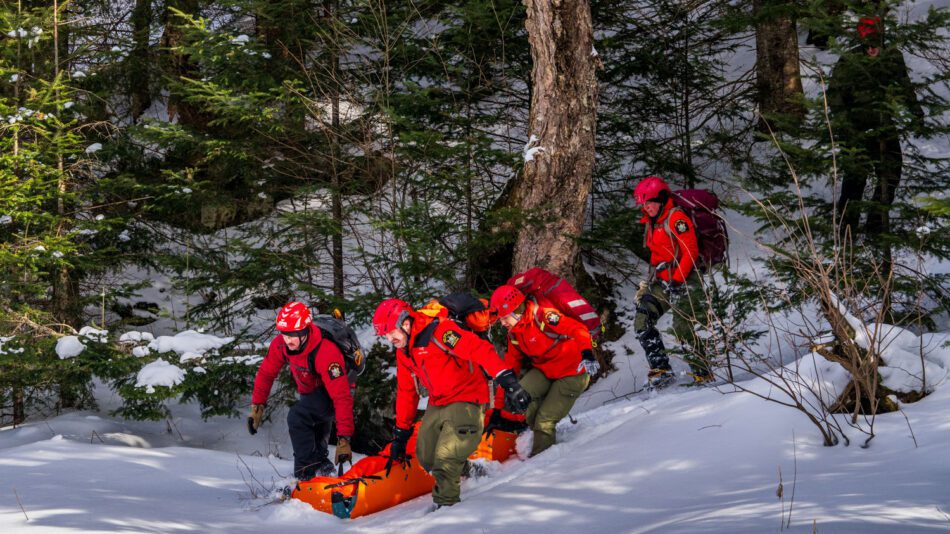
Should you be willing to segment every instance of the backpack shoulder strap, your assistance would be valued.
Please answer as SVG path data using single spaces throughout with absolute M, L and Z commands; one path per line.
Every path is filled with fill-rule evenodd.
M 453 358 L 457 366 L 461 366 L 460 360 L 463 360 L 451 348 L 446 345 L 434 335 L 435 329 L 433 326 L 431 334 L 432 334 L 431 340 L 436 346 L 438 348 Z M 469 371 L 473 373 L 474 371 L 474 365 L 472 361 L 468 359 Z M 432 323 L 437 325 L 437 319 Z
M 682 213 L 692 220 L 689 216 L 687 212 L 678 206 L 674 205 L 668 212 L 663 224 L 663 228 L 669 238 L 674 250 L 674 256 L 673 261 L 670 266 L 671 270 L 679 265 L 680 248 L 679 243 L 672 230 L 670 224 L 674 213 L 678 212 Z M 695 233 L 695 223 L 693 223 L 693 228 Z
M 307 358 L 308 368 L 311 373 L 315 376 L 319 376 L 316 370 L 315 365 L 315 359 L 318 352 L 324 340 L 325 339 L 321 338 L 316 347 L 308 354 Z

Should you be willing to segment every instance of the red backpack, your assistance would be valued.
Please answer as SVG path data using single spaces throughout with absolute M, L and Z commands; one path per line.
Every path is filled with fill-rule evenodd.
M 534 267 L 523 273 L 517 274 L 508 280 L 507 284 L 516 287 L 527 296 L 544 297 L 556 308 L 564 314 L 585 324 L 590 332 L 592 339 L 596 339 L 602 332 L 601 320 L 599 315 L 590 303 L 579 294 L 566 280 L 540 268 Z
M 672 192 L 674 209 L 679 209 L 687 215 L 693 221 L 696 232 L 700 257 L 696 263 L 701 272 L 705 273 L 715 266 L 728 263 L 728 256 L 729 238 L 725 224 L 721 216 L 715 213 L 719 206 L 719 199 L 715 194 L 707 190 L 699 189 L 680 189 Z M 669 225 L 670 218 L 666 217 L 665 230 L 674 244 L 676 243 Z

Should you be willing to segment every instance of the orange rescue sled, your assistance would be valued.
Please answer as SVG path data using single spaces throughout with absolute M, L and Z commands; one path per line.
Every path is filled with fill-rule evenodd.
M 434 486 L 434 480 L 419 464 L 412 453 L 408 467 L 394 463 L 388 477 L 385 470 L 391 444 L 378 454 L 366 457 L 357 462 L 341 477 L 318 477 L 298 483 L 290 496 L 308 503 L 314 508 L 341 518 L 354 518 L 374 513 L 431 492 Z M 513 455 L 516 435 L 508 432 L 496 431 L 483 438 L 477 450 L 469 458 L 504 461 Z M 416 437 L 415 431 L 407 443 L 407 451 L 415 451 Z

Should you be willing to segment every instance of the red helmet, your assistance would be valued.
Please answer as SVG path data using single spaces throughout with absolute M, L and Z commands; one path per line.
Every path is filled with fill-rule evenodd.
M 503 317 L 513 312 L 524 302 L 525 298 L 524 294 L 516 287 L 511 285 L 502 285 L 493 292 L 490 301 L 490 308 L 497 313 L 498 317 Z
M 307 306 L 300 302 L 295 301 L 287 304 L 279 311 L 276 321 L 276 329 L 280 332 L 297 332 L 302 330 L 312 323 L 310 311 Z
M 858 34 L 861 39 L 867 39 L 878 35 L 881 31 L 881 18 L 877 16 L 868 16 L 860 18 L 856 28 Z
M 642 204 L 661 196 L 661 192 L 665 191 L 669 193 L 670 189 L 667 183 L 661 178 L 657 176 L 650 176 L 641 180 L 634 190 L 633 195 L 637 204 Z
M 380 303 L 374 313 L 372 321 L 375 331 L 378 336 L 383 336 L 401 326 L 402 322 L 410 317 L 411 307 L 405 301 L 398 299 L 387 299 Z

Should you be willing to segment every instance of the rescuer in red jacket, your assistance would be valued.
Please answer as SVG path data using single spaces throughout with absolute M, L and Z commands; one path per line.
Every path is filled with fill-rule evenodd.
M 651 278 L 641 283 L 636 296 L 637 308 L 634 323 L 635 331 L 644 350 L 650 367 L 648 385 L 659 388 L 670 384 L 674 378 L 664 344 L 656 327 L 657 320 L 669 310 L 673 310 L 673 333 L 683 346 L 686 361 L 690 365 L 695 381 L 701 383 L 712 379 L 701 344 L 695 333 L 694 326 L 697 318 L 705 315 L 706 301 L 701 278 L 695 267 L 700 256 L 694 223 L 684 211 L 674 205 L 671 191 L 667 183 L 659 177 L 651 176 L 641 181 L 634 190 L 634 197 L 644 214 L 640 222 L 646 225 L 645 243 L 650 252 Z
M 406 443 L 411 436 L 420 397 L 420 389 L 428 393 L 428 405 L 418 431 L 415 455 L 421 466 L 432 474 L 436 482 L 432 495 L 436 508 L 456 504 L 460 499 L 460 480 L 469 455 L 475 451 L 481 439 L 484 410 L 490 399 L 487 373 L 505 390 L 508 410 L 523 413 L 530 399 L 491 344 L 447 318 L 437 318 L 415 312 L 405 301 L 389 298 L 379 304 L 372 318 L 376 334 L 384 337 L 395 347 L 397 372 L 396 419 L 390 462 L 407 462 Z
M 497 312 L 498 320 L 508 331 L 508 345 L 506 358 L 528 359 L 532 367 L 520 378 L 520 384 L 533 398 L 526 412 L 526 421 L 533 431 L 533 443 L 530 456 L 538 454 L 556 443 L 556 426 L 570 411 L 580 394 L 587 389 L 591 375 L 599 373 L 599 365 L 593 354 L 590 332 L 585 325 L 563 314 L 543 298 L 528 298 L 516 287 L 504 284 L 494 291 L 490 303 L 492 310 Z
M 273 382 L 285 365 L 290 367 L 300 398 L 288 411 L 287 422 L 294 454 L 294 476 L 299 480 L 308 480 L 316 476 L 327 476 L 333 473 L 333 465 L 328 458 L 328 441 L 334 420 L 336 421 L 338 440 L 335 457 L 336 463 L 340 464 L 352 458 L 350 439 L 354 432 L 353 401 L 351 386 L 347 378 L 344 357 L 335 343 L 323 339 L 320 330 L 312 322 L 310 310 L 301 302 L 291 302 L 282 308 L 278 314 L 276 324 L 279 335 L 272 340 L 268 351 L 257 372 L 253 390 L 251 416 L 248 420 L 248 428 L 251 434 L 255 434 L 260 425 Z M 313 366 L 308 360 L 313 353 Z

